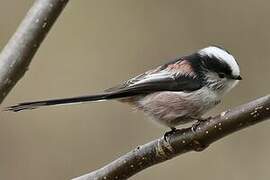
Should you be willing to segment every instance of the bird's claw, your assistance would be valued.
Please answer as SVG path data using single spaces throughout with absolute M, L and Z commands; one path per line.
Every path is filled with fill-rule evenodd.
M 169 136 L 175 133 L 177 130 L 177 129 L 173 127 L 172 126 L 171 131 L 169 131 L 165 132 L 164 137 L 164 139 L 167 143 L 168 138 L 167 140 L 168 136 Z
M 203 118 L 197 119 L 197 121 L 193 124 L 191 128 L 192 132 L 194 132 L 195 133 L 198 127 L 201 123 L 209 121 L 209 120 L 213 118 L 210 116 L 206 118 Z

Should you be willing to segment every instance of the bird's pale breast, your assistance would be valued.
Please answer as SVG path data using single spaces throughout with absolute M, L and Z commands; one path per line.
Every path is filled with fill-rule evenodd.
M 215 94 L 213 94 L 208 90 L 201 89 L 191 93 L 166 91 L 153 93 L 139 99 L 137 104 L 138 108 L 143 111 L 148 115 L 158 122 L 162 124 L 170 127 L 174 127 L 180 124 L 183 124 L 188 122 L 193 121 L 199 118 L 208 110 L 215 106 L 219 102 Z

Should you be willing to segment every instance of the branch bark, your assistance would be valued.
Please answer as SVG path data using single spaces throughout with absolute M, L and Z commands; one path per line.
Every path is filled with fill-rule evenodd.
M 24 19 L 21 23 L 18 28 L 2 51 L 0 55 L 0 105 L 6 96 L 18 81 L 26 72 L 31 61 L 38 48 L 54 23 L 57 18 L 65 6 L 68 0 L 36 0 Z
M 149 167 L 190 151 L 202 151 L 212 143 L 224 137 L 241 129 L 245 128 L 263 121 L 270 117 L 270 95 L 268 95 L 263 97 L 222 113 L 206 121 L 201 123 L 194 129 L 188 128 L 184 129 L 180 129 L 166 138 L 166 140 L 162 137 L 158 139 L 141 146 L 138 146 L 137 148 L 105 166 L 88 174 L 72 179 L 75 180 L 119 180 L 126 179 L 143 170 Z

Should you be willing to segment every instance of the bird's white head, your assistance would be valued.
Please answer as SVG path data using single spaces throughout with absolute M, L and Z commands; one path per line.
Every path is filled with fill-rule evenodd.
M 210 46 L 200 50 L 199 53 L 199 54 L 208 56 L 212 58 L 216 58 L 221 61 L 222 61 L 228 65 L 230 67 L 232 75 L 236 77 L 239 76 L 240 76 L 240 69 L 238 64 L 234 57 L 226 50 L 220 47 L 214 46 Z
M 230 90 L 236 85 L 238 81 L 242 79 L 240 75 L 240 69 L 238 64 L 234 57 L 226 50 L 220 47 L 214 46 L 209 46 L 198 51 L 199 56 L 201 57 L 202 65 L 206 70 L 207 71 L 206 75 L 208 83 L 211 88 L 216 90 L 221 95 L 225 94 L 226 93 Z

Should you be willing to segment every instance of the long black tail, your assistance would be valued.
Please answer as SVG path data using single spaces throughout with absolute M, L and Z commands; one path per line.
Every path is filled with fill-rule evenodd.
M 40 101 L 28 102 L 21 103 L 13 106 L 8 107 L 4 110 L 8 111 L 12 111 L 16 112 L 18 111 L 30 109 L 34 109 L 39 107 L 65 104 L 82 103 L 80 102 L 94 101 L 105 100 L 122 98 L 135 96 L 140 95 L 145 95 L 153 92 L 162 91 L 171 91 L 171 90 L 175 91 L 175 86 L 179 86 L 177 83 L 169 81 L 164 83 L 165 82 L 156 81 L 158 82 L 147 82 L 122 88 L 118 88 L 113 91 L 105 92 L 100 94 L 94 95 L 76 97 L 60 99 L 56 99 Z M 179 88 L 176 90 L 180 90 Z
M 45 100 L 41 101 L 28 102 L 20 103 L 16 105 L 8 107 L 5 108 L 5 111 L 11 111 L 15 112 L 24 110 L 28 110 L 35 109 L 39 107 L 48 106 L 58 105 L 65 104 L 69 104 L 80 103 L 90 101 L 96 101 L 110 99 L 118 98 L 120 97 L 119 94 L 111 93 L 105 93 L 103 94 L 93 95 L 76 97 L 60 99 Z

